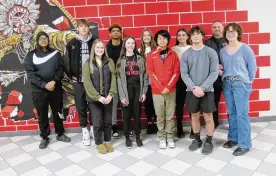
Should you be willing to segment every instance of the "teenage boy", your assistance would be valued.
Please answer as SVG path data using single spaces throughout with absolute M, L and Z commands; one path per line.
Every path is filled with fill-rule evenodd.
M 90 126 L 91 130 L 88 127 L 87 109 L 88 107 L 86 99 L 86 93 L 84 88 L 83 81 L 82 68 L 84 64 L 89 58 L 90 53 L 93 41 L 96 39 L 92 38 L 92 33 L 89 32 L 89 25 L 88 21 L 84 19 L 80 19 L 77 23 L 77 29 L 78 33 L 77 33 L 75 38 L 74 38 L 67 44 L 65 52 L 65 59 L 66 63 L 65 66 L 67 75 L 72 81 L 75 105 L 77 110 L 79 119 L 80 126 L 82 129 L 83 143 L 86 147 L 91 144 L 90 138 L 94 137 L 93 136 L 93 131 L 92 126 Z
M 192 152 L 196 150 L 202 146 L 202 142 L 200 138 L 200 109 L 202 109 L 204 118 L 206 123 L 206 133 L 207 137 L 202 151 L 203 154 L 210 154 L 213 149 L 212 138 L 214 130 L 214 123 L 212 114 L 216 109 L 214 99 L 214 91 L 213 84 L 217 78 L 219 69 L 218 58 L 217 54 L 212 48 L 208 47 L 203 44 L 203 39 L 205 34 L 201 27 L 197 26 L 191 28 L 190 33 L 192 43 L 192 47 L 185 52 L 182 56 L 181 61 L 181 76 L 183 80 L 187 86 L 187 93 L 186 97 L 187 103 L 187 110 L 191 113 L 192 119 L 192 127 L 194 132 L 195 138 L 189 148 Z
M 217 110 L 214 112 L 213 113 L 213 117 L 214 121 L 215 129 L 219 126 L 219 118 L 218 105 L 220 100 L 222 89 L 222 80 L 221 76 L 223 72 L 223 66 L 222 66 L 220 57 L 219 53 L 222 48 L 226 45 L 226 42 L 224 38 L 223 37 L 223 32 L 224 28 L 222 22 L 217 20 L 218 21 L 213 22 L 212 26 L 212 30 L 213 34 L 205 43 L 206 46 L 210 47 L 215 50 L 218 56 L 219 60 L 219 75 L 217 79 L 214 83 L 213 85 L 214 87 L 214 93 L 215 105 Z
M 154 106 L 156 112 L 157 118 L 158 135 L 160 139 L 159 148 L 163 149 L 167 148 L 167 143 L 169 148 L 174 148 L 175 144 L 173 138 L 174 137 L 173 130 L 175 125 L 173 117 L 175 112 L 176 90 L 176 84 L 179 78 L 180 72 L 180 65 L 178 56 L 172 49 L 168 47 L 171 37 L 168 31 L 164 30 L 160 30 L 155 35 L 154 39 L 157 43 L 157 48 L 152 51 L 146 58 L 146 69 L 151 81 L 152 90 Z
M 44 32 L 38 32 L 36 39 L 36 48 L 28 53 L 24 61 L 24 65 L 28 76 L 28 80 L 31 82 L 33 104 L 37 111 L 39 116 L 39 123 L 40 135 L 42 139 L 41 143 L 39 145 L 39 149 L 45 149 L 48 145 L 50 141 L 49 137 L 50 133 L 50 126 L 49 121 L 48 114 L 49 104 L 51 108 L 55 130 L 57 134 L 56 138 L 58 141 L 69 142 L 72 140 L 64 134 L 65 130 L 64 131 L 63 120 L 59 117 L 62 112 L 62 98 L 63 93 L 61 83 L 63 76 L 64 70 L 63 59 L 58 51 L 50 47 L 49 42 L 49 36 Z
M 122 36 L 122 27 L 118 24 L 113 24 L 109 27 L 110 39 L 107 45 L 107 52 L 109 57 L 114 61 L 115 65 L 116 65 L 121 53 L 122 45 L 123 42 L 121 38 Z M 119 99 L 118 94 L 113 96 L 113 101 L 112 120 L 112 135 L 114 139 L 118 139 L 120 137 L 119 134 L 117 123 L 117 113 L 118 101 Z

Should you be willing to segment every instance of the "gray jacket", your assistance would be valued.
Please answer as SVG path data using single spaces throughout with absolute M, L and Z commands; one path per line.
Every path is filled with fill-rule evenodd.
M 126 61 L 126 57 L 124 57 L 120 60 L 117 61 L 120 62 L 120 69 L 117 74 L 118 91 L 120 100 L 126 98 L 127 102 L 128 103 L 122 105 L 125 106 L 123 107 L 128 106 L 129 102 L 127 86 L 127 81 L 125 71 Z M 145 61 L 143 57 L 139 55 L 137 55 L 137 63 L 139 67 L 140 81 L 140 101 L 141 99 L 142 94 L 146 94 L 146 93 L 148 89 L 149 81 L 148 76 L 146 72 Z

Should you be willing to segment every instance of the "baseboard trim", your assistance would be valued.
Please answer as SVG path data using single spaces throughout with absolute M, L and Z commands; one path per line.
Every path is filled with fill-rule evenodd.
M 2 132 L 0 133 L 0 137 L 5 137 L 20 136 L 35 135 L 39 135 L 40 133 L 40 131 L 38 130 L 33 130 L 31 131 L 24 131 L 6 132 Z M 265 122 L 276 121 L 276 116 L 264 116 L 266 117 L 261 117 L 249 119 L 254 123 L 255 122 Z M 79 133 L 81 132 L 81 128 L 66 128 L 66 133 Z M 223 124 L 228 124 L 228 120 L 220 120 L 220 123 Z M 189 126 L 192 124 L 189 122 L 183 122 L 183 126 Z M 143 129 L 146 128 L 146 124 L 143 124 L 142 127 Z M 122 126 L 119 126 L 120 129 L 122 129 Z

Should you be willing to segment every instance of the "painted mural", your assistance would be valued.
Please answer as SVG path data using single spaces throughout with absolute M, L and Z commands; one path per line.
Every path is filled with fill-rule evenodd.
M 63 49 L 66 45 L 76 34 L 76 22 L 73 18 L 57 0 L 0 0 L 0 103 L 0 116 L 1 120 L 4 120 L 4 127 L 7 120 L 11 120 L 15 122 L 19 121 L 34 120 L 38 118 L 37 112 L 32 105 L 32 99 L 30 85 L 28 81 L 24 66 L 22 64 L 27 53 L 35 47 L 36 34 L 41 31 L 45 31 L 50 37 L 50 45 L 63 53 Z M 62 80 L 64 92 L 64 107 L 63 116 L 70 118 L 65 118 L 69 123 L 75 116 L 75 110 L 72 92 L 72 86 L 70 80 L 66 77 Z M 98 38 L 98 28 L 97 23 L 90 23 L 90 29 L 95 39 Z M 51 113 L 48 114 L 51 121 Z

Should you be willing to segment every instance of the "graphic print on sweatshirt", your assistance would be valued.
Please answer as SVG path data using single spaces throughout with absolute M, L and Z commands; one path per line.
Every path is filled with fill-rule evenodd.
M 139 70 L 139 66 L 138 66 L 136 57 L 134 55 L 132 56 L 128 56 L 127 58 L 125 70 L 125 73 L 127 77 L 127 80 L 128 84 L 139 84 L 140 82 Z

